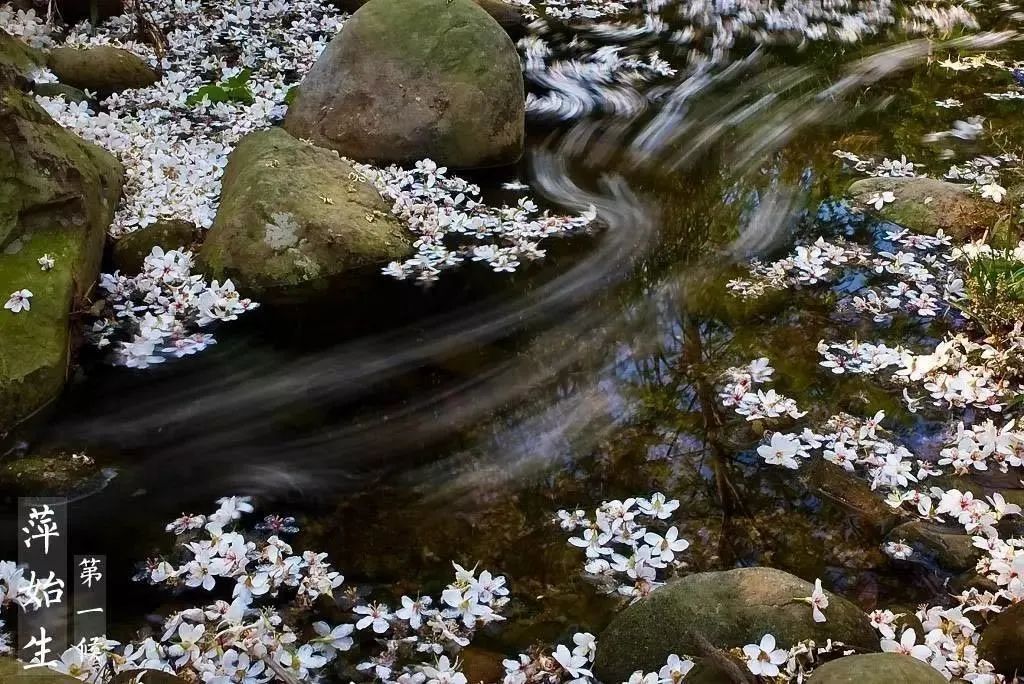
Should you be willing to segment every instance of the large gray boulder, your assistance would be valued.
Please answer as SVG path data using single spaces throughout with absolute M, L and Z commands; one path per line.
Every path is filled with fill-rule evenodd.
M 302 82 L 283 126 L 291 133 L 359 161 L 408 163 L 428 157 L 453 169 L 498 166 L 516 162 L 524 152 L 525 102 L 520 60 L 511 39 L 491 17 L 472 0 L 370 0 L 347 21 Z
M 813 639 L 820 644 L 830 639 L 868 651 L 878 650 L 879 640 L 865 613 L 848 600 L 828 592 L 827 622 L 813 622 L 810 606 L 798 599 L 811 596 L 813 584 L 780 570 L 763 567 L 751 567 L 719 572 L 696 573 L 671 582 L 619 613 L 598 638 L 599 647 L 594 669 L 599 679 L 606 682 L 625 682 L 634 670 L 657 671 L 671 653 L 696 655 L 701 652 L 700 638 L 723 650 L 759 642 L 764 634 L 772 633 L 782 649 L 804 639 Z
M 945 684 L 946 680 L 939 672 L 927 664 L 908 655 L 885 653 L 846 656 L 830 662 L 816 669 L 809 680 L 809 684 Z
M 214 279 L 231 278 L 241 291 L 256 296 L 271 290 L 274 294 L 299 295 L 327 285 L 330 278 L 365 269 L 372 270 L 412 252 L 411 235 L 390 213 L 389 207 L 369 181 L 360 178 L 350 165 L 333 152 L 304 143 L 278 128 L 252 133 L 244 137 L 231 154 L 224 174 L 220 208 L 197 257 L 201 270 Z
M 16 314 L 0 308 L 0 434 L 53 400 L 64 386 L 70 350 L 73 346 L 69 317 L 98 278 L 106 232 L 112 220 L 123 183 L 123 168 L 109 153 L 75 136 L 52 120 L 30 97 L 14 89 L 0 91 L 0 300 L 5 301 L 11 293 L 25 288 L 32 292 L 31 309 Z M 53 270 L 43 271 L 37 260 L 46 253 L 55 259 Z

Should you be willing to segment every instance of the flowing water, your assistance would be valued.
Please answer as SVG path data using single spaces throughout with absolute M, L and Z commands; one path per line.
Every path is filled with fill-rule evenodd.
M 948 71 L 933 61 L 986 49 L 1006 59 L 1021 57 L 1012 7 L 974 8 L 984 31 L 927 40 L 887 26 L 859 43 L 778 40 L 769 46 L 742 36 L 718 62 L 695 69 L 667 32 L 627 31 L 629 14 L 617 31 L 592 32 L 589 41 L 659 52 L 679 73 L 623 93 L 584 92 L 585 115 L 571 121 L 546 116 L 530 122 L 530 144 L 519 174 L 553 207 L 568 211 L 597 206 L 602 229 L 548 246 L 547 260 L 511 275 L 469 269 L 450 273 L 430 289 L 379 277 L 368 292 L 344 293 L 302 307 L 264 308 L 219 331 L 219 345 L 201 355 L 140 372 L 85 362 L 67 394 L 33 437 L 32 450 L 84 450 L 117 475 L 104 486 L 88 490 L 71 505 L 71 553 L 105 553 L 110 561 L 110 610 L 116 636 L 125 637 L 149 614 L 166 612 L 168 595 L 130 581 L 139 561 L 170 545 L 162 526 L 184 511 L 207 512 L 225 494 L 255 494 L 259 511 L 296 515 L 302 528 L 294 546 L 325 550 L 350 582 L 384 597 L 435 591 L 451 579 L 451 560 L 507 575 L 515 599 L 507 621 L 480 635 L 473 645 L 506 655 L 537 641 L 557 642 L 581 628 L 597 633 L 620 604 L 581 577 L 582 555 L 551 520 L 555 510 L 661 491 L 683 503 L 673 520 L 692 544 L 686 558 L 694 571 L 764 563 L 825 584 L 869 609 L 942 596 L 945 576 L 931 566 L 895 566 L 882 554 L 878 525 L 798 477 L 751 457 L 760 435 L 719 406 L 714 389 L 721 370 L 766 355 L 777 369 L 776 388 L 816 413 L 888 411 L 911 439 L 928 440 L 930 419 L 901 413 L 896 397 L 854 378 L 833 376 L 817 365 L 816 340 L 874 336 L 868 324 L 831 318 L 825 305 L 808 296 L 746 305 L 726 294 L 725 283 L 748 258 L 786 252 L 800 235 L 839 229 L 812 221 L 819 202 L 840 194 L 856 175 L 844 170 L 832 150 L 912 159 L 941 176 L 945 146 L 961 160 L 1020 141 L 1021 103 L 988 101 L 982 93 L 1007 89 L 1007 73 Z M 969 115 L 985 115 L 993 133 L 978 141 L 936 146 L 921 139 Z M 499 189 L 505 173 L 477 177 L 488 199 L 515 201 L 517 195 Z M 938 109 L 932 102 L 953 96 L 965 102 L 963 110 Z M 15 555 L 14 540 L 4 537 L 2 557 Z M 690 25 L 669 11 L 670 29 Z M 11 507 L 0 529 L 14 531 Z

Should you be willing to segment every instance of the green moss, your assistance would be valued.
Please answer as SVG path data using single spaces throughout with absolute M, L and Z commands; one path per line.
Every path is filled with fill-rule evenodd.
M 50 455 L 33 455 L 21 457 L 6 461 L 0 467 L 0 490 L 10 496 L 19 495 L 30 496 L 64 496 L 73 492 L 89 479 L 97 474 L 97 468 L 93 460 L 73 459 L 71 454 L 58 453 Z
M 64 382 L 69 344 L 68 313 L 75 285 L 73 264 L 81 260 L 83 244 L 78 235 L 57 227 L 49 230 L 40 230 L 21 240 L 19 253 L 0 255 L 0 298 L 5 299 L 7 294 L 25 287 L 33 293 L 30 310 L 14 314 L 7 310 L 0 311 L 0 394 L 4 400 L 0 404 L 0 425 L 7 425 L 42 406 L 58 393 Z M 50 272 L 42 271 L 35 259 L 45 253 L 53 255 L 57 264 Z
M 27 96 L 9 89 L 0 98 L 0 300 L 20 288 L 32 291 L 31 309 L 17 314 L 0 310 L 0 432 L 26 417 L 56 397 L 64 383 L 71 340 L 69 332 L 69 311 L 95 282 L 99 269 L 106 229 L 111 221 L 123 179 L 122 167 L 112 156 L 60 127 Z M 43 272 L 36 260 L 47 253 L 55 257 L 55 268 Z
M 971 193 L 966 186 L 924 177 L 911 178 L 872 178 L 859 180 L 850 185 L 848 192 L 858 204 L 864 206 L 873 195 L 888 191 L 894 194 L 896 200 L 873 212 L 882 218 L 920 233 L 933 234 L 940 230 L 958 239 L 968 239 L 978 237 L 990 230 L 999 221 L 1002 211 L 999 205 Z
M 4 684 L 74 684 L 80 680 L 57 672 L 47 668 L 37 668 L 27 669 L 13 658 L 7 657 L 0 657 L 0 681 Z

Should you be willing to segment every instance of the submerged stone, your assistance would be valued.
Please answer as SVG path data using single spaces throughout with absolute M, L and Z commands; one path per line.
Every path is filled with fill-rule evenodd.
M 141 272 L 144 261 L 154 247 L 162 247 L 165 251 L 191 247 L 198 237 L 198 231 L 195 225 L 190 222 L 179 219 L 171 219 L 159 221 L 122 236 L 115 241 L 112 256 L 114 267 L 123 274 L 131 275 Z
M 603 681 L 626 681 L 634 670 L 657 671 L 670 654 L 694 654 L 700 652 L 700 637 L 722 650 L 758 642 L 765 633 L 773 633 L 782 649 L 804 639 L 812 639 L 821 644 L 830 638 L 867 651 L 877 650 L 879 641 L 865 613 L 848 600 L 828 592 L 827 622 L 813 622 L 810 605 L 798 599 L 810 596 L 814 588 L 811 583 L 777 569 L 762 567 L 751 567 L 719 572 L 696 573 L 671 582 L 619 613 L 598 639 L 599 646 L 594 672 Z
M 32 88 L 33 92 L 37 95 L 48 97 L 62 97 L 67 101 L 73 103 L 78 103 L 88 101 L 87 95 L 81 90 L 65 84 L 57 83 L 37 83 Z
M 487 13 L 471 0 L 371 0 L 348 20 L 301 83 L 285 120 L 285 128 L 297 137 L 305 138 L 359 161 L 406 164 L 428 157 L 441 165 L 456 168 L 489 167 L 515 163 L 523 153 L 525 129 L 525 102 L 521 63 L 511 39 Z
M 333 277 L 367 269 L 374 271 L 387 262 L 407 256 L 412 250 L 410 233 L 390 214 L 389 208 L 372 184 L 359 176 L 351 165 L 332 152 L 298 141 L 280 128 L 251 133 L 242 139 L 231 155 L 224 175 L 220 209 L 198 255 L 199 268 L 212 278 L 230 278 L 247 297 L 275 289 L 290 294 L 300 294 L 304 285 L 325 285 Z
M 843 657 L 825 664 L 815 670 L 809 680 L 810 684 L 942 684 L 947 681 L 939 672 L 925 663 L 909 655 L 886 653 L 876 653 Z
M 998 615 L 983 629 L 978 647 L 978 655 L 993 664 L 997 672 L 1010 676 L 1024 672 L 1024 603 L 1018 603 Z
M 884 533 L 896 525 L 899 519 L 895 513 L 863 479 L 824 459 L 815 459 L 812 464 L 800 470 L 800 476 L 808 488 L 818 496 L 853 513 L 865 523 L 880 533 Z
M 129 89 L 148 87 L 158 80 L 156 72 L 143 60 L 135 54 L 123 49 L 109 46 L 95 46 L 84 48 L 58 47 L 49 52 L 48 65 L 61 82 L 77 88 L 94 91 L 102 95 Z
M 0 491 L 9 496 L 65 496 L 75 491 L 91 479 L 99 475 L 99 469 L 92 459 L 70 454 L 54 454 L 52 455 L 32 455 L 20 457 L 0 463 Z
M 1003 210 L 1000 205 L 971 192 L 968 186 L 923 177 L 905 178 L 880 177 L 858 180 L 849 187 L 848 193 L 858 205 L 864 206 L 872 196 L 885 192 L 892 192 L 896 199 L 877 210 L 872 207 L 868 209 L 884 219 L 920 233 L 934 234 L 941 229 L 948 235 L 960 240 L 978 237 L 991 228 L 999 221 Z
M 0 309 L 0 434 L 56 398 L 64 385 L 72 342 L 68 317 L 97 279 L 106 231 L 112 219 L 123 183 L 123 168 L 110 154 L 59 126 L 28 96 L 9 88 L 0 99 L 0 300 L 20 289 L 32 291 L 31 309 L 17 314 Z M 37 260 L 46 253 L 56 261 L 52 270 L 42 271 Z
M 980 550 L 973 546 L 971 536 L 950 528 L 921 521 L 911 521 L 898 526 L 890 531 L 886 541 L 904 541 L 914 549 L 915 555 L 933 562 L 943 569 L 954 572 L 964 571 L 973 568 L 980 557 Z

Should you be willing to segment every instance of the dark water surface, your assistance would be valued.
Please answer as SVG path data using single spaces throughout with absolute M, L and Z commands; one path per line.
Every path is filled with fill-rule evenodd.
M 350 583 L 364 585 L 385 597 L 437 590 L 451 578 L 451 560 L 507 575 L 514 595 L 506 622 L 473 643 L 505 654 L 538 640 L 559 641 L 577 629 L 600 630 L 617 604 L 579 576 L 584 558 L 551 520 L 554 510 L 660 491 L 683 502 L 674 519 L 692 545 L 686 556 L 695 571 L 765 563 L 826 584 L 868 609 L 940 597 L 944 577 L 928 567 L 895 565 L 881 553 L 879 531 L 849 509 L 817 495 L 799 478 L 752 458 L 759 434 L 717 405 L 713 387 L 721 370 L 767 355 L 777 370 L 775 388 L 824 416 L 841 409 L 866 416 L 883 407 L 910 433 L 928 434 L 928 417 L 901 417 L 895 396 L 818 367 L 815 341 L 878 334 L 830 319 L 827 307 L 807 296 L 748 307 L 726 296 L 724 284 L 748 257 L 780 254 L 814 227 L 800 217 L 854 179 L 831 154 L 836 147 L 879 158 L 906 155 L 935 175 L 976 153 L 998 153 L 1000 141 L 1020 141 L 1021 102 L 992 103 L 982 93 L 1008 89 L 1010 75 L 990 70 L 957 74 L 927 62 L 929 51 L 940 60 L 955 51 L 890 32 L 858 46 L 830 43 L 764 48 L 736 46 L 733 64 L 693 74 L 666 43 L 661 54 L 680 68 L 679 76 L 659 83 L 665 98 L 634 119 L 596 113 L 577 123 L 534 122 L 521 176 L 556 209 L 577 210 L 595 203 L 607 227 L 592 235 L 546 244 L 550 257 L 515 274 L 493 274 L 475 266 L 447 274 L 431 289 L 378 277 L 368 291 L 344 291 L 307 306 L 266 307 L 218 331 L 219 344 L 202 355 L 141 372 L 87 362 L 60 405 L 32 441 L 33 451 L 57 447 L 86 452 L 118 473 L 108 485 L 72 504 L 72 553 L 105 553 L 110 563 L 110 611 L 116 638 L 127 638 L 149 613 L 166 612 L 170 596 L 130 581 L 140 560 L 170 546 L 162 527 L 182 512 L 208 513 L 219 495 L 253 494 L 258 512 L 296 515 L 302 528 L 294 547 L 325 550 Z M 959 144 L 950 162 L 921 136 L 978 113 L 1001 135 Z M 13 507 L 0 519 L 0 558 L 15 558 Z M 479 177 L 489 197 L 513 202 L 517 195 L 498 190 L 504 174 Z M 1004 13 L 981 17 L 986 29 L 1014 28 Z M 989 53 L 1012 59 L 1021 47 L 1010 41 Z M 934 99 L 963 99 L 962 110 L 937 109 Z

